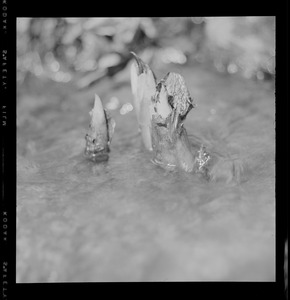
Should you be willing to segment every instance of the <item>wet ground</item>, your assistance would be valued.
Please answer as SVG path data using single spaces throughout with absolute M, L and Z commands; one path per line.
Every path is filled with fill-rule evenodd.
M 168 66 L 156 71 L 157 78 L 163 76 L 169 71 L 176 71 L 183 75 L 197 106 L 189 113 L 185 125 L 190 137 L 197 137 L 218 152 L 235 157 L 244 165 L 240 183 L 227 184 L 224 180 L 209 182 L 196 174 L 166 171 L 151 163 L 150 156 L 142 147 L 134 110 L 122 116 L 119 111 L 122 105 L 132 100 L 129 82 L 129 68 L 113 80 L 105 80 L 86 92 L 78 91 L 72 83 L 66 84 L 53 83 L 42 79 L 32 79 L 27 87 L 18 90 L 17 109 L 17 282 L 136 281 L 185 281 L 216 280 L 275 281 L 275 175 L 274 171 L 275 141 L 275 98 L 273 88 L 270 83 L 252 81 L 235 76 L 224 75 L 202 66 L 179 67 Z M 120 100 L 119 108 L 110 112 L 117 123 L 111 146 L 110 160 L 106 163 L 95 164 L 86 160 L 83 156 L 86 134 L 90 120 L 89 115 L 94 99 L 94 93 L 98 93 L 105 105 L 113 96 Z

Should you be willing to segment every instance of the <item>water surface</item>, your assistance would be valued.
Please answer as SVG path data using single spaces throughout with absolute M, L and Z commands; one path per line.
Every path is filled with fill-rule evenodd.
M 111 147 L 109 162 L 97 164 L 86 160 L 83 155 L 85 143 L 84 137 L 89 125 L 89 112 L 92 108 L 95 91 L 106 104 L 115 95 L 122 104 L 133 101 L 128 81 L 104 81 L 88 92 L 77 91 L 72 84 L 61 85 L 33 80 L 29 88 L 18 90 L 17 109 L 17 282 L 120 281 L 148 281 L 253 280 L 258 281 L 275 280 L 275 205 L 274 182 L 275 129 L 274 92 L 269 83 L 255 82 L 233 76 L 225 76 L 197 66 L 169 69 L 182 74 L 197 105 L 188 115 L 185 126 L 192 141 L 198 139 L 222 155 L 236 158 L 244 168 L 240 183 L 227 183 L 222 179 L 212 183 L 198 175 L 179 172 L 168 172 L 150 162 L 151 157 L 143 148 L 137 128 L 135 111 L 122 116 L 118 109 L 110 112 L 117 124 Z M 162 76 L 169 70 L 158 70 Z

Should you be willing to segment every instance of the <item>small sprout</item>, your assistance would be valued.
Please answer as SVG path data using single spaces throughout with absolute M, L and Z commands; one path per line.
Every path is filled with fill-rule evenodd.
M 101 100 L 97 94 L 95 97 L 94 108 L 90 112 L 91 119 L 90 123 L 89 130 L 85 137 L 86 141 L 85 154 L 86 157 L 95 162 L 106 161 L 109 157 L 108 152 L 109 154 L 110 150 L 109 146 L 114 132 L 115 125 L 115 121 L 111 118 L 103 107 Z

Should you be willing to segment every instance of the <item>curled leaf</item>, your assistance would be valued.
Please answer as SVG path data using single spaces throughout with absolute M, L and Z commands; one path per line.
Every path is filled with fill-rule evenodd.
M 154 73 L 151 70 L 148 65 L 143 62 L 136 54 L 132 53 L 134 55 L 135 61 L 131 68 L 131 87 L 133 95 L 135 110 L 136 110 L 137 118 L 142 137 L 143 142 L 145 146 L 148 150 L 152 150 L 151 131 L 152 106 L 152 98 L 154 97 L 156 90 L 156 82 Z
M 168 93 L 170 97 L 169 101 L 171 106 L 176 109 L 179 115 L 184 118 L 195 105 L 186 86 L 184 78 L 179 74 L 171 72 L 167 74 L 163 80 L 166 87 Z
M 162 83 L 161 85 L 160 91 L 155 97 L 155 103 L 156 113 L 162 117 L 164 119 L 165 119 L 171 114 L 172 110 L 168 102 L 168 93 L 164 85 Z

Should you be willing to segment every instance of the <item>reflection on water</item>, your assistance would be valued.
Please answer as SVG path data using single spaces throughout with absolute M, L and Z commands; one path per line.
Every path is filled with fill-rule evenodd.
M 29 105 L 29 100 L 33 101 L 33 95 L 18 99 L 17 222 L 17 282 L 78 281 L 222 280 L 275 280 L 274 220 L 274 95 L 266 86 L 236 78 L 221 77 L 211 72 L 196 68 L 184 69 L 183 75 L 187 80 L 193 96 L 199 101 L 197 109 L 188 117 L 185 124 L 192 143 L 203 142 L 219 155 L 235 157 L 243 164 L 243 179 L 240 183 L 228 184 L 224 181 L 210 182 L 197 174 L 166 171 L 150 162 L 151 156 L 142 147 L 134 111 L 123 115 L 117 110 L 111 112 L 117 124 L 108 162 L 96 164 L 84 158 L 84 138 L 89 120 L 88 112 L 92 105 L 92 95 L 69 95 L 58 105 L 56 93 L 45 93 L 39 106 Z M 108 101 L 117 94 L 121 106 L 132 99 L 129 83 L 125 86 L 110 92 L 103 99 Z M 39 110 L 38 116 L 34 110 L 47 104 L 51 110 Z M 58 107 L 69 101 L 69 112 Z

